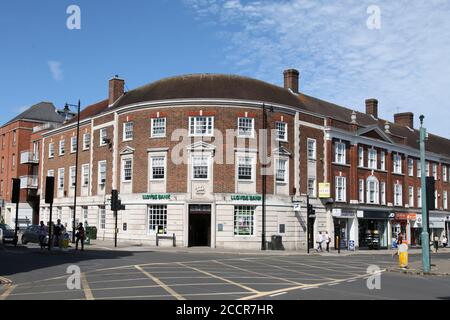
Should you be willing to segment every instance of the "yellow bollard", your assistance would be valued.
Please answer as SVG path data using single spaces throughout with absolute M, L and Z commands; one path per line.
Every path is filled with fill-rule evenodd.
M 408 266 L 408 246 L 405 244 L 401 244 L 403 245 L 400 245 L 398 250 L 399 254 L 399 264 L 401 268 L 407 268 Z

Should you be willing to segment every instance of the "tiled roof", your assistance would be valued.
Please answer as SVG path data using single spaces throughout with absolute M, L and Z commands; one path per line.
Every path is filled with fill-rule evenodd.
M 102 101 L 84 108 L 80 113 L 80 121 L 97 115 L 101 113 L 107 109 L 108 107 L 108 99 Z M 77 122 L 77 115 L 63 125 L 67 125 L 72 124 Z
M 11 120 L 7 122 L 4 126 L 17 121 L 22 120 L 30 120 L 43 122 L 47 122 L 62 123 L 64 120 L 64 118 L 56 112 L 56 108 L 52 103 L 48 102 L 41 102 L 32 106 Z

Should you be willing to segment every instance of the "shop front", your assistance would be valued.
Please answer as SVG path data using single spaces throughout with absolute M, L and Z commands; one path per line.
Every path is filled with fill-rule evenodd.
M 413 243 L 413 235 L 411 231 L 411 227 L 416 219 L 416 213 L 395 213 L 394 220 L 391 221 L 391 231 L 392 239 L 397 239 L 397 242 L 401 238 L 403 243 L 408 244 L 408 245 Z
M 372 249 L 376 250 L 383 249 L 387 249 L 389 241 L 388 236 L 389 224 L 389 220 L 395 217 L 395 215 L 389 212 L 379 211 L 358 211 L 357 214 L 358 221 L 359 239 L 359 249 Z
M 356 239 L 356 210 L 340 209 L 333 209 L 332 212 L 334 227 L 334 233 L 335 237 L 334 241 L 335 245 L 335 250 L 341 249 L 342 250 L 348 249 L 353 250 L 355 245 Z
M 434 213 L 431 213 L 429 219 L 429 230 L 430 240 L 434 240 L 437 236 L 440 242 L 446 232 L 446 227 L 448 231 L 448 225 L 446 225 L 446 220 L 447 222 L 448 217 Z M 421 245 L 422 221 L 422 215 L 417 213 L 415 221 L 411 222 L 411 233 L 412 237 L 411 242 L 412 245 Z

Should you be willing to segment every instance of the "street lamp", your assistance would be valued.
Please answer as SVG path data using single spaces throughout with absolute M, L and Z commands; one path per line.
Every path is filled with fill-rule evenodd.
M 73 105 L 66 103 L 64 110 L 67 116 L 68 113 L 69 115 L 70 106 L 75 107 L 77 107 L 77 132 L 76 155 L 75 174 L 74 199 L 72 228 L 72 243 L 75 243 L 75 239 L 76 221 L 75 223 L 76 217 L 77 196 L 78 182 L 78 171 L 79 153 L 79 149 L 80 121 L 80 113 L 81 103 L 79 99 L 78 104 L 79 105 Z M 66 115 L 66 121 L 68 120 Z
M 424 273 L 430 273 L 430 250 L 429 243 L 428 220 L 428 211 L 426 181 L 426 175 L 424 174 L 426 170 L 425 148 L 426 134 L 427 136 L 426 130 L 423 126 L 423 122 L 425 117 L 422 114 L 420 117 L 420 151 L 421 173 L 421 181 L 422 215 L 422 231 L 421 235 L 422 251 L 422 257 L 423 269 Z

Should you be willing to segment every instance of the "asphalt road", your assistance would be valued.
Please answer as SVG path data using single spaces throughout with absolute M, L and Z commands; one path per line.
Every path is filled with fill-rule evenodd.
M 256 299 L 311 300 L 326 299 L 365 300 L 388 299 L 450 299 L 450 277 L 416 276 L 382 271 L 389 267 L 395 265 L 396 261 L 389 255 L 328 256 L 280 255 L 239 255 L 214 253 L 172 252 L 89 250 L 84 252 L 52 253 L 42 252 L 38 249 L 23 247 L 0 250 L 0 280 L 11 282 L 0 287 L 0 300 L 133 300 L 137 299 L 168 300 L 251 300 Z M 76 288 L 77 279 L 67 273 L 70 266 L 77 266 L 81 272 L 79 279 L 80 288 Z M 379 289 L 368 289 L 367 282 L 371 284 L 379 284 Z M 440 254 L 440 258 L 450 259 L 450 254 Z M 76 287 L 69 289 L 67 285 L 68 281 Z M 420 259 L 420 256 L 411 256 L 410 260 Z M 376 274 L 367 269 L 372 265 Z

